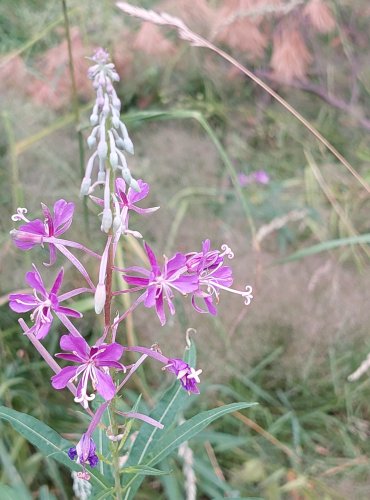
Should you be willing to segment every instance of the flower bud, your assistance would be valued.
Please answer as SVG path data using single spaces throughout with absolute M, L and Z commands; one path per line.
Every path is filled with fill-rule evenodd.
M 96 137 L 92 135 L 90 135 L 87 140 L 87 144 L 90 150 L 91 149 L 96 145 Z
M 112 225 L 112 221 L 113 217 L 112 216 L 112 212 L 110 208 L 104 208 L 103 213 L 101 229 L 105 232 L 108 233 Z
M 114 171 L 115 169 L 116 171 L 118 164 L 118 155 L 116 151 L 114 150 L 112 150 L 110 154 L 109 159 L 111 165 Z
M 112 118 L 112 123 L 115 129 L 119 128 L 120 122 L 119 116 L 115 115 L 113 115 Z
M 105 140 L 101 140 L 99 143 L 97 150 L 99 158 L 104 159 L 107 157 L 108 147 L 107 143 Z
M 125 182 L 129 185 L 131 184 L 132 178 L 130 171 L 127 167 L 123 167 L 121 170 L 122 174 L 122 176 Z
M 94 113 L 90 116 L 90 124 L 93 126 L 97 124 L 98 122 L 98 115 Z
M 106 291 L 105 284 L 99 283 L 96 288 L 94 299 L 94 305 L 96 314 L 100 314 L 102 311 L 104 307 L 106 299 Z
M 140 187 L 138 183 L 135 179 L 131 177 L 130 187 L 136 191 L 136 192 L 140 192 L 141 191 Z
M 84 177 L 82 181 L 80 191 L 80 195 L 81 197 L 87 195 L 91 186 L 91 178 Z
M 113 223 L 113 233 L 118 233 L 116 232 L 120 231 L 122 223 L 121 218 L 122 217 L 118 214 L 114 216 Z
M 124 138 L 123 143 L 123 149 L 128 152 L 128 153 L 133 155 L 134 153 L 134 147 L 132 142 L 130 138 L 128 136 Z

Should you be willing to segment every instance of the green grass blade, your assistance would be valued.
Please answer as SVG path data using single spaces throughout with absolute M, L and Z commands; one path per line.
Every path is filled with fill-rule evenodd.
M 353 245 L 366 244 L 370 243 L 370 233 L 366 233 L 361 235 L 350 237 L 331 240 L 326 241 L 306 248 L 298 251 L 285 258 L 279 260 L 274 263 L 278 264 L 285 263 L 301 259 L 315 254 L 334 249 L 347 246 Z
M 152 467 L 164 459 L 173 451 L 184 442 L 189 440 L 214 421 L 226 414 L 248 408 L 255 405 L 257 403 L 233 403 L 212 410 L 201 412 L 173 430 L 169 432 L 161 439 L 157 441 L 151 452 L 150 459 L 146 465 Z M 130 480 L 126 486 L 127 492 L 124 498 L 128 500 L 133 498 L 141 482 L 136 473 Z

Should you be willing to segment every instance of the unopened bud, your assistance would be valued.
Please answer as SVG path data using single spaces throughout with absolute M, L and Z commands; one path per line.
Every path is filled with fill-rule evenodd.
M 120 231 L 122 222 L 121 220 L 121 216 L 118 214 L 114 216 L 113 223 L 113 232 L 116 233 L 119 231 Z
M 106 291 L 105 284 L 103 284 L 99 283 L 96 288 L 94 299 L 94 305 L 96 314 L 100 314 L 102 311 L 104 307 L 106 299 Z
M 119 128 L 120 122 L 119 116 L 115 115 L 112 118 L 112 123 L 113 125 L 116 129 Z
M 97 124 L 98 122 L 98 115 L 94 113 L 90 116 L 90 124 L 93 126 Z
M 124 179 L 127 184 L 130 185 L 132 180 L 132 177 L 130 171 L 127 167 L 123 167 L 121 170 L 123 179 Z
M 101 140 L 99 143 L 97 150 L 97 151 L 99 158 L 104 159 L 106 159 L 108 150 L 108 146 L 106 141 L 105 140 Z
M 124 150 L 125 148 L 125 144 L 123 139 L 119 137 L 120 138 L 116 138 L 115 145 L 116 143 L 116 148 L 117 146 L 120 150 Z
M 87 195 L 91 186 L 91 178 L 84 177 L 81 184 L 80 192 L 80 196 L 84 196 Z
M 141 191 L 140 187 L 138 183 L 135 179 L 131 177 L 130 187 L 136 191 L 136 192 L 140 192 Z
M 118 155 L 116 151 L 114 150 L 112 150 L 110 154 L 109 159 L 111 165 L 114 171 L 115 169 L 116 171 L 118 164 Z
M 91 149 L 96 145 L 96 137 L 92 135 L 90 135 L 87 140 L 87 144 L 90 150 Z
M 110 208 L 104 208 L 103 213 L 101 229 L 105 232 L 108 233 L 112 225 L 112 221 L 113 217 L 112 216 L 112 212 Z
M 130 138 L 128 136 L 124 138 L 123 145 L 123 149 L 128 152 L 128 153 L 133 155 L 134 153 L 134 147 L 132 142 Z

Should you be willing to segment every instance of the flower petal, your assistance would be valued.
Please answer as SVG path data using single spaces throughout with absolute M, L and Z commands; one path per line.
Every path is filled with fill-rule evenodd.
M 79 312 L 73 309 L 61 306 L 58 306 L 54 308 L 55 312 L 58 312 L 63 314 L 67 316 L 75 317 L 76 318 L 80 318 L 83 316 L 82 313 Z
M 144 245 L 149 261 L 153 271 L 158 272 L 159 272 L 159 267 L 154 253 L 149 245 L 145 242 L 144 241 Z
M 114 342 L 114 343 L 104 346 L 99 346 L 99 352 L 95 355 L 94 359 L 97 366 L 108 366 L 104 363 L 107 361 L 118 361 L 122 356 L 124 351 L 124 347 L 118 343 Z
M 59 390 L 65 388 L 70 381 L 76 376 L 76 374 L 78 367 L 72 366 L 68 366 L 64 368 L 60 371 L 60 372 L 52 377 L 51 376 L 51 381 L 53 388 Z
M 48 294 L 47 293 L 41 276 L 35 265 L 33 263 L 32 267 L 33 266 L 34 271 L 28 272 L 26 274 L 25 280 L 29 285 L 30 286 L 38 292 L 45 298 L 46 298 Z
M 60 345 L 61 349 L 75 353 L 83 360 L 88 360 L 90 352 L 90 348 L 86 341 L 82 337 L 78 337 L 71 335 L 63 335 L 60 340 Z
M 38 302 L 33 295 L 27 294 L 9 294 L 9 306 L 14 312 L 20 313 L 27 312 L 35 308 L 38 304 Z
M 72 222 L 74 210 L 75 206 L 73 202 L 67 202 L 63 199 L 59 199 L 54 205 L 54 234 L 59 235 L 63 233 L 68 230 Z
M 50 291 L 51 295 L 52 293 L 57 294 L 62 284 L 64 274 L 64 270 L 65 269 L 61 268 L 58 274 Z
M 106 400 L 109 401 L 115 396 L 116 388 L 110 375 L 104 373 L 100 370 L 96 368 L 95 372 L 97 380 L 97 384 L 96 388 L 98 393 Z

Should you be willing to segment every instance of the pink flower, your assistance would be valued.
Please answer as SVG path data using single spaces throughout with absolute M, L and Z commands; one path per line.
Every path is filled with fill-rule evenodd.
M 63 350 L 69 352 L 56 354 L 56 357 L 74 362 L 78 366 L 68 366 L 64 368 L 56 375 L 51 378 L 52 386 L 57 390 L 65 388 L 70 381 L 80 378 L 77 388 L 76 402 L 81 402 L 87 409 L 89 401 L 95 398 L 94 394 L 88 396 L 87 391 L 88 382 L 91 380 L 93 390 L 96 391 L 107 401 L 111 400 L 115 395 L 116 391 L 115 385 L 109 373 L 109 368 L 114 368 L 120 370 L 125 370 L 124 366 L 117 361 L 122 357 L 124 347 L 117 343 L 106 344 L 90 347 L 82 337 L 78 337 L 71 335 L 65 335 L 61 337 L 60 346 Z
M 15 245 L 22 250 L 28 250 L 39 244 L 43 245 L 45 241 L 49 243 L 50 260 L 49 265 L 54 264 L 56 259 L 56 247 L 52 242 L 48 242 L 47 239 L 59 236 L 68 230 L 72 222 L 74 209 L 74 203 L 60 199 L 54 205 L 53 215 L 45 204 L 41 204 L 44 217 L 44 221 L 37 219 L 31 221 L 26 218 L 24 214 L 28 211 L 19 207 L 16 214 L 12 216 L 12 221 L 18 221 L 22 220 L 27 222 L 11 232 Z
M 31 319 L 35 324 L 25 333 L 30 334 L 34 334 L 37 339 L 43 339 L 49 332 L 53 319 L 52 311 L 53 312 L 77 318 L 82 317 L 82 314 L 72 309 L 60 306 L 58 296 L 58 292 L 62 284 L 63 276 L 64 272 L 62 268 L 58 274 L 51 288 L 50 292 L 46 291 L 42 278 L 35 265 L 33 264 L 34 271 L 26 273 L 26 281 L 33 289 L 33 294 L 9 294 L 9 305 L 12 310 L 19 313 L 27 312 L 32 310 Z
M 186 256 L 180 253 L 178 253 L 169 260 L 165 257 L 164 267 L 161 269 L 153 252 L 149 245 L 145 243 L 144 245 L 151 267 L 150 271 L 144 268 L 137 266 L 125 269 L 124 280 L 129 284 L 135 286 L 135 290 L 146 289 L 141 298 L 147 308 L 155 307 L 159 319 L 163 326 L 166 322 L 166 317 L 164 307 L 164 301 L 166 301 L 170 311 L 171 315 L 175 315 L 175 308 L 173 302 L 173 289 L 185 295 L 194 292 L 198 289 L 198 275 L 188 275 L 186 264 Z M 129 272 L 134 272 L 142 276 L 132 276 Z

